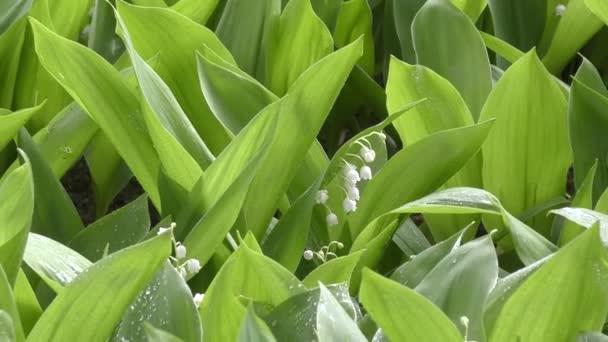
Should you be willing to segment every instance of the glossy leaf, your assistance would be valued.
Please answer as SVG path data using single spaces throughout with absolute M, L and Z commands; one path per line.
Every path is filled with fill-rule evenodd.
M 327 288 L 323 284 L 319 284 L 320 293 L 319 300 L 317 307 L 317 314 L 316 329 L 319 342 L 332 341 L 368 341 L 363 334 L 362 334 L 357 325 L 345 311 L 340 304 Z
M 0 113 L 0 150 L 4 148 L 17 134 L 19 130 L 31 117 L 34 113 L 44 106 L 44 103 L 36 107 L 24 109 L 11 113 L 9 110 L 8 113 Z
M 101 340 L 108 338 L 120 320 L 122 314 L 139 293 L 153 277 L 156 272 L 169 256 L 171 243 L 171 233 L 166 233 L 132 247 L 123 250 L 108 258 L 102 260 L 89 268 L 87 272 L 77 278 L 60 293 L 46 310 L 28 337 L 29 341 Z
M 0 312 L 4 312 L 8 314 L 12 322 L 13 327 L 15 335 L 15 340 L 19 342 L 25 341 L 25 335 L 22 327 L 21 322 L 15 301 L 12 289 L 10 285 L 2 267 L 0 265 Z M 2 329 L 0 327 L 0 332 Z
M 276 341 L 270 330 L 263 320 L 258 317 L 253 310 L 252 306 L 249 306 L 242 323 L 238 340 L 240 342 L 272 342 Z
M 359 251 L 345 256 L 332 259 L 322 264 L 306 276 L 302 281 L 306 287 L 311 288 L 315 286 L 320 282 L 327 285 L 334 284 L 349 283 L 353 272 L 361 257 L 363 251 Z
M 593 201 L 592 194 L 594 181 L 597 168 L 597 161 L 589 171 L 583 182 L 577 191 L 576 195 L 570 204 L 571 207 L 576 207 L 589 209 L 593 209 Z M 561 247 L 573 239 L 585 230 L 573 222 L 564 222 L 559 235 L 559 243 Z

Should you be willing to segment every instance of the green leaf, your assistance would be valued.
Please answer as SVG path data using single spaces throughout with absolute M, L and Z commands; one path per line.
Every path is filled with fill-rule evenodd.
M 592 12 L 605 23 L 608 24 L 608 4 L 600 0 L 585 0 L 585 3 L 589 10 Z
M 26 14 L 32 5 L 33 0 L 20 0 L 16 1 L 4 1 L 0 2 L 0 13 L 2 13 L 0 16 L 0 36 L 4 33 L 17 21 Z
M 608 298 L 604 286 L 608 270 L 603 262 L 604 252 L 596 226 L 563 248 L 520 286 L 506 303 L 495 323 L 490 341 L 512 341 L 514 335 L 522 340 L 539 341 L 572 341 L 580 331 L 599 331 L 602 327 L 608 310 L 604 304 Z M 560 313 L 550 315 L 542 314 L 547 312 Z
M 240 68 L 248 74 L 259 79 L 263 79 L 266 55 L 265 46 L 271 26 L 277 22 L 281 11 L 281 0 L 275 0 L 247 1 L 249 0 L 228 0 L 225 6 L 218 24 L 215 30 L 216 34 L 232 54 Z
M 479 17 L 482 13 L 488 4 L 488 0 L 449 0 L 470 18 L 472 22 L 476 22 Z
M 15 342 L 17 341 L 15 333 L 14 328 L 13 322 L 10 315 L 6 312 L 0 309 L 0 337 L 3 341 L 10 342 Z
M 327 288 L 323 284 L 319 283 L 320 293 L 317 309 L 316 329 L 319 342 L 334 341 L 368 341 L 359 329 L 357 325 L 345 311 L 340 304 Z
M 42 310 L 34 292 L 24 272 L 20 270 L 13 288 L 14 292 L 15 300 L 25 334 L 28 335 L 31 330 L 42 313 Z
M 598 332 L 588 332 L 586 333 L 582 333 L 577 336 L 576 342 L 604 342 L 608 341 L 608 336 L 600 333 Z
M 125 22 L 136 50 L 145 61 L 157 55 L 161 56 L 159 65 L 155 70 L 169 88 L 177 101 L 206 145 L 215 156 L 230 142 L 230 137 L 226 130 L 213 115 L 200 92 L 199 82 L 196 71 L 195 51 L 199 51 L 206 45 L 225 60 L 234 64 L 234 60 L 228 51 L 213 32 L 171 9 L 133 6 L 120 0 L 117 5 L 120 15 Z M 208 1 L 203 5 L 198 1 L 190 1 L 192 7 L 203 7 L 217 1 Z M 157 25 L 149 25 L 150 21 Z
M 462 341 L 462 337 L 454 324 L 431 302 L 419 294 L 408 288 L 366 269 L 363 273 L 363 279 L 359 296 L 365 308 L 371 315 L 389 339 L 395 341 L 412 342 L 424 340 L 433 341 Z M 417 308 L 404 313 L 403 308 Z
M 61 291 L 44 313 L 28 337 L 28 341 L 106 340 L 119 322 L 122 314 L 137 295 L 150 281 L 159 268 L 169 257 L 171 250 L 171 233 L 169 232 L 139 244 L 116 253 L 112 256 L 104 259 L 95 264 Z
M 139 101 L 127 83 L 113 67 L 93 52 L 78 44 L 57 36 L 34 19 L 31 19 L 32 26 L 36 42 L 36 51 L 44 66 L 66 89 L 70 94 L 94 119 L 125 160 L 154 203 L 160 208 L 160 203 L 157 185 L 158 172 L 160 164 L 157 154 L 146 131 L 144 119 L 140 110 Z
M 371 180 L 362 194 L 357 211 L 349 216 L 349 224 L 352 236 L 356 238 L 369 222 L 383 214 L 408 202 L 432 192 L 444 183 L 476 154 L 492 126 L 492 122 L 488 121 L 481 124 L 439 132 L 429 136 L 416 143 L 406 147 L 391 158 L 381 170 Z
M 558 87 L 536 56 L 536 52 L 532 51 L 512 65 L 501 78 L 490 95 L 481 115 L 481 119 L 497 118 L 495 125 L 482 148 L 483 156 L 483 174 L 484 188 L 498 197 L 506 210 L 517 216 L 534 207 L 549 200 L 563 195 L 563 184 L 572 158 L 568 141 L 566 110 L 566 102 Z M 533 227 L 544 236 L 549 236 L 550 222 L 546 217 L 539 215 L 533 220 Z M 505 145 L 503 141 L 510 141 L 509 146 Z
M 69 246 L 89 260 L 94 261 L 100 260 L 106 252 L 110 254 L 135 244 L 141 240 L 148 231 L 150 227 L 150 221 L 148 205 L 148 198 L 144 195 L 93 223 L 77 235 L 70 241 Z
M 332 259 L 322 264 L 307 275 L 302 281 L 305 287 L 311 288 L 315 286 L 320 282 L 327 285 L 332 284 L 349 283 L 352 275 L 362 255 L 363 251 L 359 251 L 345 256 Z
M 333 32 L 335 27 L 338 14 L 339 14 L 340 8 L 344 0 L 311 0 L 312 6 L 315 12 L 323 21 L 329 30 Z M 285 3 L 285 0 L 282 1 Z
M 208 289 L 199 312 L 203 326 L 203 336 L 205 340 L 237 340 L 241 323 L 246 311 L 239 301 L 239 296 L 255 301 L 275 306 L 293 295 L 303 292 L 304 288 L 298 279 L 288 271 L 272 260 L 252 250 L 242 244 L 229 258 L 215 277 Z
M 0 263 L 10 284 L 14 284 L 18 272 L 20 267 L 22 258 L 25 248 L 34 210 L 34 193 L 32 172 L 30 163 L 27 160 L 26 163 L 18 168 L 10 172 L 3 182 L 0 183 Z
M 427 66 L 451 82 L 460 93 L 467 104 L 475 120 L 477 120 L 488 95 L 492 89 L 491 72 L 487 51 L 479 33 L 472 21 L 463 13 L 451 4 L 449 0 L 429 0 L 419 11 L 412 24 L 412 36 L 418 63 Z
M 288 2 L 277 23 L 272 28 L 268 42 L 268 49 L 266 57 L 266 72 L 265 85 L 274 93 L 280 96 L 284 95 L 299 76 L 313 64 L 333 51 L 333 42 L 331 34 L 323 22 L 314 12 L 309 0 L 293 0 Z
M 90 261 L 81 255 L 69 248 L 53 240 L 41 235 L 30 233 L 23 258 L 25 263 L 33 270 L 52 288 L 57 292 L 75 280 L 78 276 L 92 265 Z
M 0 108 L 12 108 L 12 104 L 15 84 L 19 67 L 21 51 L 23 46 L 25 29 L 27 23 L 25 18 L 23 18 L 14 24 L 5 32 L 0 37 L 0 74 L 4 75 L 0 80 L 0 89 L 4 90 L 0 96 Z
M 44 106 L 44 102 L 36 107 L 30 108 L 22 109 L 13 113 L 10 112 L 6 113 L 0 113 L 0 150 L 7 146 L 8 143 L 16 136 L 20 129 L 31 117 L 37 111 Z
M 486 341 L 483 319 L 483 313 L 486 299 L 495 285 L 498 278 L 498 262 L 493 243 L 490 236 L 486 236 L 455 249 L 438 263 L 415 288 L 416 292 L 425 296 L 441 309 L 452 321 L 455 325 L 459 324 L 461 317 L 466 316 L 469 320 L 468 328 L 462 327 L 460 332 L 464 335 L 468 332 L 467 337 L 475 341 Z
M 409 114 L 395 120 L 394 125 L 402 140 L 407 144 L 412 144 L 429 135 L 443 130 L 467 126 L 474 123 L 473 118 L 466 104 L 458 92 L 448 81 L 424 66 L 406 64 L 393 58 L 390 65 L 389 78 L 387 84 L 387 107 L 390 112 L 394 112 L 405 105 L 421 98 L 427 98 L 428 100 L 413 108 Z M 434 238 L 438 241 L 444 240 L 472 221 L 476 220 L 475 216 L 429 215 L 425 217 Z M 477 154 L 458 172 L 444 184 L 446 188 L 464 186 L 481 187 L 481 154 Z
M 363 55 L 358 64 L 367 74 L 374 75 L 375 67 L 375 59 L 374 38 L 372 30 L 372 13 L 367 0 L 351 0 L 342 3 L 337 17 L 336 26 L 334 32 L 334 36 L 335 45 L 339 48 L 350 44 L 363 35 L 364 46 Z
M 184 341 L 200 341 L 202 337 L 201 325 L 198 313 L 193 301 L 191 290 L 175 268 L 167 261 L 156 274 L 150 282 L 133 301 L 124 314 L 120 323 L 114 332 L 112 340 L 117 342 L 126 340 L 133 341 L 144 341 L 147 333 L 145 328 L 146 322 Z
M 41 234 L 60 242 L 65 243 L 69 241 L 84 228 L 78 212 L 72 201 L 60 182 L 53 173 L 53 171 L 44 158 L 44 157 L 26 130 L 24 128 L 19 132 L 17 144 L 28 156 L 32 168 L 35 196 L 34 214 L 32 224 L 31 231 L 36 233 Z
M 559 20 L 558 24 L 547 51 L 543 58 L 543 62 L 549 71 L 555 74 L 559 74 L 566 65 L 587 42 L 596 33 L 604 26 L 604 23 L 599 19 L 589 10 L 585 4 L 585 0 L 572 0 L 567 2 L 567 8 L 563 15 Z
M 270 330 L 263 320 L 260 319 L 255 313 L 252 306 L 250 305 L 247 310 L 240 329 L 240 334 L 238 338 L 238 342 L 272 342 L 276 341 Z
M 502 57 L 510 63 L 515 63 L 519 59 L 525 55 L 525 53 L 506 42 L 498 38 L 484 32 L 480 32 L 482 38 L 487 48 Z
M 8 280 L 2 266 L 0 266 L 0 312 L 6 312 L 9 316 L 12 322 L 15 334 L 15 340 L 20 342 L 25 341 L 25 337 L 20 318 L 15 301 L 12 288 L 8 281 Z M 0 327 L 0 332 L 2 329 Z M 0 335 L 1 338 L 1 332 Z
M 394 243 L 398 246 L 405 255 L 409 257 L 418 254 L 431 247 L 430 243 L 424 234 L 412 220 L 408 218 L 398 227 L 392 239 Z
M 414 50 L 412 34 L 411 28 L 413 20 L 420 9 L 426 2 L 426 0 L 412 0 L 408 1 L 391 1 L 386 4 L 392 4 L 392 15 L 394 22 L 396 33 L 399 40 L 401 51 L 401 59 L 411 64 L 416 63 L 416 53 Z M 389 23 L 391 21 L 385 19 L 385 22 Z
M 145 322 L 144 328 L 147 338 L 149 342 L 182 342 L 182 340 L 160 329 L 156 329 L 151 325 Z
M 577 207 L 589 209 L 592 209 L 593 203 L 592 193 L 594 180 L 597 168 L 597 159 L 596 162 L 589 171 L 583 182 L 577 191 L 576 195 L 569 206 L 572 207 Z M 585 229 L 572 222 L 564 222 L 559 235 L 559 245 L 562 246 L 573 240 L 578 235 L 584 231 Z
M 608 106 L 608 92 L 599 73 L 587 59 L 583 59 L 581 66 L 577 72 L 571 87 L 568 112 L 569 126 L 569 132 L 573 153 L 575 174 L 574 178 L 576 188 L 580 187 L 588 170 L 593 166 L 594 162 L 598 160 L 598 166 L 593 188 L 593 201 L 595 202 L 608 186 L 608 162 L 605 158 L 608 154 L 608 145 L 603 138 L 603 133 L 608 127 L 608 117 L 606 110 Z

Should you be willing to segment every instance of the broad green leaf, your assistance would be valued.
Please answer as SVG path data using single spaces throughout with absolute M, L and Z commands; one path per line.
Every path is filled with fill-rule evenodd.
M 13 287 L 15 300 L 24 331 L 27 336 L 42 313 L 42 309 L 30 284 L 24 272 L 21 270 L 18 274 L 16 281 Z
M 206 24 L 208 19 L 209 19 L 218 5 L 219 0 L 210 0 L 203 2 L 198 1 L 200 0 L 180 0 L 172 6 L 172 9 L 181 14 L 202 25 Z
M 431 247 L 430 243 L 424 234 L 416 224 L 409 217 L 398 227 L 392 240 L 402 251 L 406 256 L 411 257 L 412 255 L 416 255 Z
M 246 311 L 239 300 L 239 296 L 255 301 L 275 306 L 294 295 L 303 292 L 304 288 L 298 279 L 288 271 L 272 260 L 258 253 L 251 250 L 246 245 L 242 245 L 230 257 L 215 277 L 205 294 L 205 298 L 199 311 L 203 327 L 203 336 L 205 340 L 237 340 L 241 323 Z
M 14 92 L 14 88 L 20 62 L 20 55 L 24 40 L 24 34 L 27 22 L 25 18 L 22 18 L 10 27 L 7 31 L 0 35 L 0 74 L 4 76 L 0 80 L 0 89 L 2 89 L 2 94 L 0 94 L 0 108 L 12 108 L 12 104 Z
M 214 158 L 201 138 L 192 125 L 169 88 L 161 78 L 143 59 L 135 49 L 130 33 L 125 22 L 118 11 L 117 20 L 120 26 L 125 44 L 130 57 L 133 62 L 133 67 L 143 96 L 152 112 L 144 110 L 147 125 L 153 139 L 158 146 L 165 139 L 173 138 L 179 143 L 172 146 L 172 152 L 178 154 L 180 144 L 191 157 L 183 157 L 180 167 L 187 169 L 194 179 L 190 182 L 182 185 L 189 191 L 202 174 L 194 165 L 190 165 L 192 159 L 197 162 L 200 167 L 206 168 Z M 171 167 L 164 162 L 164 147 L 156 146 L 165 170 Z M 124 6 L 124 2 L 119 1 L 118 6 L 119 10 Z M 163 134 L 155 135 L 162 130 Z M 153 113 L 157 115 L 149 115 Z
M 467 104 L 475 121 L 479 119 L 480 113 L 492 86 L 490 65 L 486 48 L 477 29 L 470 19 L 447 0 L 429 0 L 419 11 L 412 24 L 412 34 L 414 46 L 417 57 L 417 63 L 428 67 L 451 82 L 460 93 Z
M 465 229 L 447 239 L 435 245 L 430 247 L 403 264 L 396 269 L 389 278 L 413 289 L 417 287 L 420 283 L 437 265 L 441 261 L 453 251 L 460 247 Z
M 357 236 L 369 222 L 383 214 L 408 202 L 432 192 L 444 183 L 476 154 L 492 126 L 492 122 L 488 121 L 477 125 L 443 131 L 429 136 L 414 144 L 408 146 L 393 156 L 368 184 L 362 195 L 357 211 L 349 216 L 349 224 L 353 238 Z
M 515 47 L 504 41 L 498 38 L 484 32 L 480 32 L 483 40 L 487 48 L 500 56 L 510 63 L 515 63 L 519 59 L 525 55 L 525 53 Z
M 608 299 L 604 285 L 608 270 L 603 262 L 604 252 L 596 226 L 583 234 L 562 249 L 533 274 L 520 286 L 506 303 L 495 323 L 490 341 L 512 341 L 514 335 L 522 340 L 539 341 L 572 341 L 580 331 L 599 331 L 602 327 L 608 310 L 605 304 Z M 551 315 L 542 314 L 550 311 Z
M 266 55 L 266 43 L 271 26 L 278 21 L 281 10 L 281 0 L 264 0 L 260 1 L 240 0 L 227 0 L 219 22 L 215 30 L 216 34 L 232 54 L 240 68 L 248 74 L 259 79 L 263 79 Z
M 127 247 L 135 244 L 141 240 L 148 231 L 150 227 L 150 221 L 147 196 L 140 196 L 139 198 L 96 221 L 74 237 L 69 244 L 70 247 L 88 259 L 95 262 L 103 257 L 104 253 L 111 254 Z
M 497 0 L 489 0 L 488 4 L 491 11 L 494 25 L 495 36 L 522 51 L 528 51 L 532 48 L 537 45 L 541 38 L 544 29 L 546 10 L 546 0 L 513 0 L 509 1 Z M 499 59 L 498 64 L 504 71 L 511 64 Z M 527 29 L 522 30 L 523 26 Z
M 33 270 L 52 288 L 57 291 L 74 281 L 78 276 L 92 265 L 90 261 L 81 255 L 69 248 L 53 240 L 41 235 L 30 233 L 23 258 L 24 262 Z
M 3 341 L 10 342 L 16 342 L 17 340 L 13 322 L 10 315 L 6 311 L 0 310 L 0 337 Z
M 260 319 L 255 313 L 252 306 L 250 305 L 247 310 L 240 329 L 240 334 L 238 338 L 238 342 L 272 342 L 276 341 L 270 330 L 263 320 Z
M 117 149 L 158 208 L 160 203 L 157 185 L 158 172 L 160 164 L 157 154 L 147 133 L 137 97 L 126 82 L 112 66 L 93 52 L 78 44 L 62 38 L 56 35 L 33 19 L 31 21 L 36 42 L 36 50 L 43 65 L 66 89 L 70 94 L 93 118 Z
M 15 340 L 19 342 L 25 341 L 25 337 L 14 296 L 12 288 L 8 281 L 3 269 L 0 265 L 0 312 L 6 312 L 10 316 L 13 326 L 15 334 Z
M 91 20 L 87 44 L 88 47 L 99 54 L 107 60 L 112 63 L 116 61 L 124 51 L 124 49 L 118 41 L 119 39 L 115 32 L 116 22 L 115 15 L 112 4 L 116 1 L 111 2 L 95 0 Z
M 21 264 L 22 257 L 25 249 L 34 211 L 34 193 L 32 172 L 30 163 L 27 160 L 26 163 L 18 168 L 10 172 L 3 182 L 0 183 L 0 265 L 3 269 L 11 286 L 14 283 Z
M 576 341 L 577 342 L 604 342 L 608 341 L 608 336 L 600 333 L 598 332 L 589 332 L 585 333 L 582 333 L 577 336 Z
M 480 118 L 484 120 L 495 118 L 496 122 L 482 148 L 483 156 L 483 176 L 484 188 L 498 197 L 506 210 L 516 216 L 542 203 L 563 195 L 563 185 L 571 159 L 571 153 L 568 141 L 566 110 L 566 102 L 559 89 L 533 51 L 520 59 L 505 72 L 490 95 Z M 544 236 L 549 236 L 549 222 L 546 217 L 538 216 L 533 220 L 532 226 Z M 510 140 L 508 147 L 503 143 Z
M 416 287 L 415 290 L 430 300 L 442 310 L 452 321 L 455 325 L 460 323 L 461 317 L 466 316 L 469 320 L 468 328 L 462 327 L 460 331 L 463 335 L 468 332 L 467 337 L 475 341 L 486 341 L 486 336 L 483 319 L 483 313 L 486 299 L 495 285 L 498 278 L 498 262 L 493 243 L 490 236 L 486 236 L 457 248 L 440 261 Z
M 411 64 L 416 63 L 416 53 L 414 49 L 412 34 L 412 30 L 411 30 L 413 21 L 420 8 L 425 4 L 426 0 L 411 0 L 407 1 L 394 1 L 386 2 L 392 4 L 392 15 L 394 22 L 396 33 L 399 40 L 401 51 L 401 59 Z M 390 16 L 387 16 L 388 19 L 383 20 L 388 23 L 390 22 Z
M 358 64 L 367 74 L 374 75 L 375 67 L 375 56 L 374 39 L 372 29 L 372 13 L 367 0 L 350 0 L 343 3 L 342 4 L 338 13 L 333 38 L 334 36 L 335 45 L 340 48 L 351 43 L 363 35 L 364 46 L 363 55 Z
M 320 290 L 318 287 L 290 297 L 275 308 L 263 318 L 271 329 L 275 337 L 280 341 L 311 341 L 317 339 L 317 312 L 320 296 Z M 354 320 L 358 320 L 361 315 L 358 309 L 349 295 L 348 288 L 342 285 L 328 285 L 327 288 L 342 307 L 343 310 Z M 288 317 L 291 319 L 284 319 Z
M 117 5 L 120 15 L 125 22 L 136 50 L 143 59 L 147 60 L 158 54 L 161 56 L 159 66 L 155 70 L 169 88 L 198 133 L 212 153 L 216 155 L 227 145 L 230 140 L 229 134 L 213 115 L 201 94 L 196 69 L 195 51 L 200 50 L 206 45 L 225 60 L 234 63 L 233 58 L 217 37 L 207 28 L 170 9 L 135 6 L 119 1 Z M 196 6 L 202 7 L 199 1 L 195 1 Z M 149 25 L 150 21 L 157 25 Z
M 593 166 L 594 162 L 598 160 L 598 165 L 593 188 L 593 201 L 595 202 L 608 186 L 608 165 L 606 159 L 608 152 L 608 145 L 604 140 L 602 135 L 608 127 L 608 117 L 606 110 L 608 106 L 608 92 L 599 73 L 587 59 L 583 59 L 582 63 L 574 79 L 571 89 L 568 108 L 569 132 L 573 153 L 575 174 L 574 178 L 576 188 L 580 187 L 588 170 Z
M 31 165 L 33 177 L 35 194 L 34 216 L 33 217 L 31 231 L 36 233 L 41 234 L 60 242 L 65 243 L 69 242 L 72 238 L 84 228 L 78 212 L 67 193 L 40 151 L 26 130 L 24 128 L 19 132 L 17 146 L 27 154 Z
M 575 223 L 578 225 L 588 229 L 590 228 L 597 222 L 599 223 L 600 231 L 600 236 L 604 242 L 608 244 L 608 215 L 592 210 L 584 208 L 574 208 L 567 207 L 559 209 L 553 210 L 550 213 L 558 215 L 563 217 L 570 221 Z
M 352 275 L 362 255 L 363 251 L 359 251 L 345 256 L 332 259 L 320 265 L 307 275 L 302 281 L 304 285 L 309 288 L 316 286 L 320 282 L 327 285 L 332 284 L 349 283 Z
M 485 327 L 487 332 L 491 332 L 494 324 L 506 302 L 525 281 L 548 260 L 551 258 L 547 257 L 538 261 L 502 278 L 498 279 L 497 283 L 490 293 L 486 301 L 486 306 L 483 319 L 484 319 Z
M 36 107 L 23 109 L 12 113 L 9 110 L 9 113 L 0 113 L 0 150 L 7 146 L 8 143 L 16 136 L 20 129 L 31 117 L 34 113 L 44 106 L 44 103 Z
M 482 13 L 488 4 L 488 0 L 450 0 L 453 4 L 466 14 L 471 20 L 472 22 L 476 22 L 479 17 Z
M 171 334 L 160 329 L 156 329 L 149 324 L 145 322 L 144 328 L 147 338 L 149 342 L 182 342 L 182 340 L 172 335 Z
M 394 124 L 402 140 L 407 144 L 412 144 L 429 135 L 443 130 L 473 125 L 473 118 L 466 104 L 458 92 L 448 81 L 424 66 L 406 64 L 393 58 L 390 67 L 389 78 L 387 84 L 387 107 L 389 112 L 393 112 L 407 104 L 421 98 L 428 98 L 425 102 L 413 108 L 410 113 L 396 120 Z M 475 216 L 433 215 L 425 216 L 434 238 L 439 241 L 444 240 L 472 221 L 476 220 Z M 444 184 L 446 188 L 464 186 L 481 187 L 481 154 L 477 154 L 458 172 Z
M 154 275 L 169 256 L 171 251 L 171 233 L 167 232 L 159 236 L 132 247 L 123 250 L 110 257 L 103 259 L 92 266 L 61 291 L 55 299 L 46 310 L 28 337 L 28 341 L 84 341 L 105 340 L 110 337 L 115 327 L 119 322 L 122 314 L 145 286 L 153 279 Z
M 31 6 L 32 6 L 33 0 L 19 0 L 15 1 L 4 1 L 0 2 L 0 36 L 4 33 L 23 16 L 27 13 Z
M 323 22 L 314 12 L 309 0 L 292 0 L 287 3 L 278 21 L 272 28 L 269 34 L 268 46 L 265 68 L 266 72 L 265 85 L 274 93 L 279 96 L 283 96 L 301 74 L 316 62 L 333 51 L 333 42 L 331 34 Z
M 329 30 L 333 32 L 336 24 L 337 17 L 339 14 L 340 8 L 344 0 L 311 0 L 312 6 L 315 12 L 323 21 Z M 283 0 L 283 4 L 287 1 Z
M 605 23 L 608 24 L 608 4 L 600 0 L 585 0 L 585 3 L 588 8 L 592 12 Z
M 549 71 L 554 74 L 559 74 L 566 65 L 597 31 L 598 32 L 605 24 L 591 12 L 585 4 L 585 0 L 572 0 L 567 2 L 567 8 L 563 15 L 560 19 L 550 44 L 546 53 L 543 58 L 543 62 Z
M 324 285 L 319 283 L 320 294 L 317 309 L 316 325 L 317 335 L 319 342 L 336 341 L 368 341 L 359 329 L 357 325 L 346 312 L 338 301 Z
M 589 209 L 593 209 L 593 202 L 592 193 L 595 175 L 597 168 L 597 159 L 596 162 L 589 171 L 583 182 L 577 191 L 576 195 L 569 206 Z M 585 230 L 573 222 L 564 222 L 559 234 L 559 245 L 562 246 L 573 240 L 578 235 Z
M 200 341 L 202 337 L 201 325 L 197 310 L 194 304 L 191 291 L 184 280 L 177 271 L 169 262 L 165 263 L 150 282 L 133 301 L 124 314 L 112 337 L 112 341 L 120 342 L 125 340 L 134 341 L 144 341 L 146 335 L 145 322 L 185 341 Z
M 408 342 L 414 342 L 426 340 L 431 341 L 462 341 L 462 337 L 454 324 L 432 302 L 406 287 L 385 278 L 369 270 L 363 270 L 363 279 L 359 296 L 365 308 L 390 340 Z M 403 308 L 415 308 L 404 312 Z

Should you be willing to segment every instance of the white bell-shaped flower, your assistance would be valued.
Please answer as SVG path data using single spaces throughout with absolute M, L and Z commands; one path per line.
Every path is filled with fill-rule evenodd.
M 555 15 L 559 17 L 563 16 L 567 9 L 566 5 L 559 3 L 561 4 L 556 5 L 555 10 Z
M 305 250 L 303 254 L 304 259 L 309 261 L 313 259 L 314 257 L 314 253 L 310 250 Z
M 319 204 L 324 204 L 328 201 L 329 197 L 329 195 L 328 190 L 319 190 L 316 195 L 316 203 Z
M 347 180 L 351 183 L 356 184 L 360 179 L 359 173 L 357 171 L 356 167 L 351 164 L 347 164 L 344 168 L 343 173 Z
M 343 202 L 343 208 L 346 213 L 348 213 L 356 211 L 357 207 L 357 205 L 356 201 L 354 201 L 348 198 L 345 198 Z
M 194 304 L 195 304 L 197 308 L 201 305 L 204 298 L 204 294 L 198 293 L 196 293 L 193 298 Z
M 366 165 L 364 166 L 362 166 L 359 171 L 361 179 L 364 180 L 371 180 L 372 178 L 372 171 L 370 167 Z
M 326 222 L 328 226 L 334 226 L 338 224 L 338 219 L 337 215 L 333 213 L 329 213 L 326 217 Z
M 370 163 L 374 161 L 376 156 L 376 155 L 374 150 L 364 146 L 360 149 L 359 153 L 361 157 L 366 163 Z
M 348 199 L 355 201 L 358 201 L 360 198 L 360 194 L 359 190 L 356 186 L 352 186 L 347 188 L 347 195 Z
M 180 244 L 180 245 L 177 246 L 175 252 L 176 256 L 178 259 L 182 259 L 186 257 L 187 251 L 187 250 L 185 246 Z
M 192 273 L 196 273 L 200 271 L 202 267 L 201 268 L 200 262 L 196 259 L 189 259 L 186 264 L 186 269 L 187 267 L 188 272 Z

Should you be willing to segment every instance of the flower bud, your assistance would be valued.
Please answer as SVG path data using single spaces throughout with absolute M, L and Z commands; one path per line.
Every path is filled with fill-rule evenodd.
M 328 226 L 333 226 L 338 224 L 338 218 L 336 214 L 332 213 L 331 213 L 326 216 L 326 222 Z
M 188 272 L 192 273 L 196 273 L 199 272 L 202 267 L 201 268 L 200 262 L 196 259 L 189 259 L 186 265 Z
M 364 166 L 362 166 L 359 171 L 361 179 L 364 180 L 371 180 L 372 178 L 372 171 L 370 167 L 366 165 Z
M 329 198 L 329 195 L 327 190 L 319 190 L 316 195 L 316 203 L 319 204 L 325 204 Z
M 343 208 L 346 213 L 354 212 L 357 209 L 356 202 L 348 198 L 345 198 L 343 202 Z
M 198 309 L 198 306 L 199 308 L 204 298 L 204 294 L 198 293 L 196 293 L 193 298 L 194 303 Z
M 186 247 L 183 245 L 178 245 L 176 248 L 175 252 L 176 256 L 178 259 L 182 259 L 186 257 L 187 251 Z
M 303 257 L 304 259 L 309 261 L 313 259 L 314 257 L 314 253 L 310 250 L 305 250 L 303 254 Z

